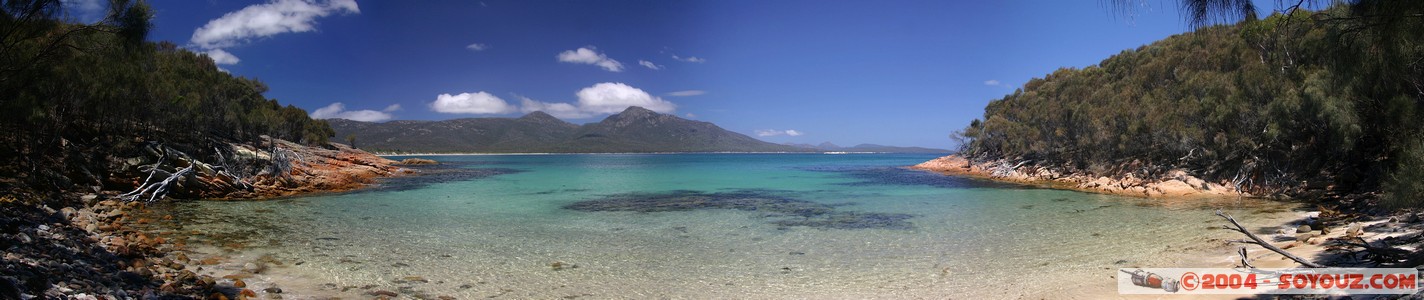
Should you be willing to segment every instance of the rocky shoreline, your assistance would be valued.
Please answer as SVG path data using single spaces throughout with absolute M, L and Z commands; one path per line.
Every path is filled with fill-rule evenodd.
M 957 155 L 950 155 L 924 162 L 910 167 L 914 169 L 927 170 L 949 175 L 955 175 L 1021 184 L 1048 186 L 1054 188 L 1096 193 L 1149 198 L 1174 197 L 1194 197 L 1198 196 L 1215 197 L 1237 196 L 1252 197 L 1252 194 L 1236 189 L 1226 182 L 1209 182 L 1193 176 L 1182 170 L 1175 170 L 1160 178 L 1138 178 L 1130 174 L 1122 177 L 1111 177 L 1082 173 L 1065 173 L 1048 167 L 1001 159 L 982 161 L 976 161 Z
M 5 249 L 0 276 L 0 299 L 162 299 L 166 298 L 227 299 L 280 299 L 281 289 L 274 287 L 259 289 L 248 287 L 242 279 L 265 270 L 269 262 L 248 262 L 238 266 L 233 274 L 215 278 L 211 269 L 228 262 L 222 257 L 190 257 L 189 237 L 203 234 L 199 232 L 181 232 L 157 226 L 161 222 L 171 223 L 188 216 L 156 214 L 145 201 L 132 201 L 124 194 L 157 176 L 178 174 L 166 195 L 187 199 L 265 199 L 317 193 L 350 191 L 375 183 L 378 178 L 416 173 L 397 162 L 337 143 L 313 147 L 275 139 L 257 145 L 230 143 L 232 149 L 222 162 L 205 163 L 160 145 L 149 147 L 145 155 L 126 158 L 110 158 L 110 173 L 106 181 L 88 191 L 65 193 L 66 200 L 39 203 L 77 203 L 58 209 L 11 196 L 0 197 L 0 225 L 0 248 Z M 238 175 L 241 169 L 262 171 Z

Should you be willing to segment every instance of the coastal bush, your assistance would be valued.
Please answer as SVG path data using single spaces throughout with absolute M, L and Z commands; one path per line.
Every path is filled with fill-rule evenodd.
M 1424 181 L 1419 180 L 1424 177 L 1424 138 L 1415 138 L 1408 149 L 1402 152 L 1397 167 L 1384 184 L 1384 191 L 1383 203 L 1389 208 L 1411 208 L 1424 207 Z
M 1253 16 L 1237 24 L 1205 27 L 1114 55 L 1095 65 L 1079 69 L 1065 68 L 1031 80 L 1018 90 L 986 105 L 984 116 L 958 132 L 963 154 L 983 158 L 1015 158 L 1080 170 L 1101 169 L 1114 175 L 1154 176 L 1171 169 L 1186 169 L 1213 181 L 1224 181 L 1269 192 L 1302 186 L 1300 182 L 1323 182 L 1339 193 L 1379 191 L 1388 180 L 1391 187 L 1409 191 L 1405 182 L 1420 182 L 1419 162 L 1408 162 L 1421 147 L 1407 143 L 1424 132 L 1419 113 L 1424 101 L 1424 36 L 1424 19 L 1409 16 L 1424 14 L 1424 1 L 1360 1 L 1315 12 L 1295 10 L 1256 21 Z
M 61 1 L 49 0 L 5 1 L 0 7 L 0 33 L 4 33 L 0 49 L 0 133 L 0 154 L 8 163 L 0 167 L 0 178 L 13 178 L 19 181 L 0 182 L 0 190 L 41 187 L 54 191 L 79 183 L 96 184 L 111 156 L 122 156 L 139 149 L 144 142 L 157 141 L 204 159 L 216 155 L 215 146 L 228 142 L 262 142 L 262 135 L 310 144 L 323 144 L 334 133 L 325 121 L 311 119 L 304 110 L 263 97 L 268 88 L 258 80 L 234 76 L 218 69 L 211 59 L 168 42 L 144 42 L 152 12 L 143 1 L 112 1 L 108 17 L 93 23 L 79 23 L 67 18 Z

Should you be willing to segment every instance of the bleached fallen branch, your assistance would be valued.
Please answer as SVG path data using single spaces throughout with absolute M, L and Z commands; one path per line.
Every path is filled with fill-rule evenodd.
M 155 174 L 161 170 L 159 168 L 166 159 L 167 156 L 165 152 L 160 158 L 154 165 L 150 167 L 150 172 L 142 184 L 141 184 L 132 191 L 118 196 L 120 198 L 126 198 L 130 201 L 137 198 L 141 193 L 147 185 L 148 186 Z
M 170 186 L 177 180 L 193 172 L 195 162 L 190 161 L 189 166 L 179 170 L 171 174 L 162 181 L 150 183 L 147 182 L 134 191 L 120 196 L 124 201 L 136 201 L 142 199 L 143 195 L 148 195 L 147 202 L 152 202 L 166 195 L 170 190 Z M 158 172 L 157 166 L 155 166 L 153 172 Z M 151 172 L 150 177 L 153 177 Z
M 1232 217 L 1219 210 L 1215 214 L 1224 218 L 1230 222 L 1232 226 L 1224 226 L 1225 229 L 1236 231 L 1246 236 L 1251 240 L 1236 240 L 1231 242 L 1238 243 L 1245 243 L 1258 245 L 1268 250 L 1275 252 L 1295 261 L 1304 266 L 1312 268 L 1321 268 L 1326 267 L 1295 255 L 1287 251 L 1275 246 L 1252 233 L 1243 226 Z M 1243 264 L 1249 267 L 1248 260 L 1245 255 L 1245 250 L 1243 247 L 1239 253 L 1241 255 Z

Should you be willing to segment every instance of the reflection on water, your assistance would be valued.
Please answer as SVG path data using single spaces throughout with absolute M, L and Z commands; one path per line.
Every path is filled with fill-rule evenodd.
M 1208 257 L 1231 232 L 1204 229 L 1220 224 L 1211 210 L 1224 209 L 1254 224 L 1277 224 L 1294 217 L 1291 205 L 1265 201 L 1226 199 L 1148 200 L 995 184 L 897 168 L 933 158 L 925 155 L 688 154 L 656 155 L 431 156 L 479 175 L 450 180 L 428 180 L 412 187 L 257 202 L 187 202 L 168 207 L 189 218 L 176 220 L 177 233 L 202 233 L 192 239 L 192 258 L 222 257 L 223 261 L 204 270 L 220 276 L 238 272 L 246 262 L 260 261 L 267 269 L 247 280 L 250 287 L 283 287 L 286 299 L 321 296 L 364 298 L 383 290 L 408 297 L 521 298 L 994 298 L 1040 295 L 1066 289 L 1085 289 L 1103 295 L 1115 292 L 1111 275 L 1119 267 L 1190 267 L 1230 256 Z M 1002 282 L 1044 282 L 1066 276 L 1088 280 L 1077 286 L 1006 285 Z

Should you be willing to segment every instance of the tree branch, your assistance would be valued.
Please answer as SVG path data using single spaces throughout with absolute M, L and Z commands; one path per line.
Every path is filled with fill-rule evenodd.
M 1244 247 L 1238 249 L 1238 254 L 1240 258 L 1241 265 L 1249 269 L 1258 269 L 1254 265 L 1250 264 L 1247 254 L 1247 249 Z
M 1249 243 L 1255 244 L 1291 259 L 1304 266 L 1312 268 L 1321 268 L 1326 267 L 1295 255 L 1269 243 L 1249 231 L 1232 217 L 1218 210 L 1215 215 L 1225 218 L 1236 228 L 1228 228 L 1243 234 L 1247 236 L 1251 240 Z M 1245 262 L 1243 247 L 1242 257 Z

